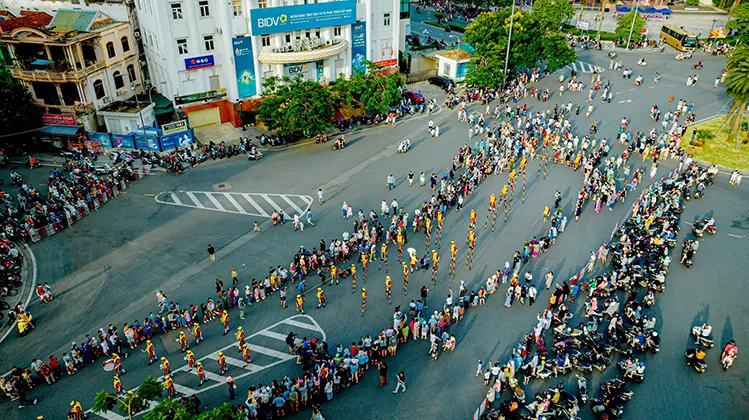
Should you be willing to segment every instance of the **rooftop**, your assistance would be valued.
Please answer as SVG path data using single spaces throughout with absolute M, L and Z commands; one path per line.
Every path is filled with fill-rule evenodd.
M 470 53 L 460 48 L 458 48 L 448 51 L 441 51 L 436 53 L 436 55 L 444 57 L 452 60 L 459 61 L 463 61 L 471 59 L 473 55 Z
M 36 12 L 34 13 L 28 13 L 21 17 L 8 19 L 6 20 L 0 21 L 0 34 L 8 33 L 17 28 L 26 27 L 44 27 L 48 25 L 52 19 L 52 16 L 43 12 Z
M 146 97 L 146 100 L 140 102 L 140 108 L 138 108 L 135 100 L 129 101 L 116 101 L 111 103 L 105 107 L 101 109 L 102 112 L 125 113 L 130 113 L 135 114 L 151 105 Z

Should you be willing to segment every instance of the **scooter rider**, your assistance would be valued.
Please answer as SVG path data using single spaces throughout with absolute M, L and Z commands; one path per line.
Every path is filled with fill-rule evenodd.
M 689 364 L 696 362 L 700 363 L 704 363 L 704 359 L 706 355 L 705 351 L 700 347 L 699 347 L 694 354 L 693 358 L 689 360 Z
M 645 57 L 644 57 L 640 59 L 637 64 L 641 66 L 647 66 L 647 61 L 646 63 Z
M 737 355 L 738 349 L 736 345 L 734 340 L 730 340 L 726 345 L 721 355 L 721 361 L 725 367 L 730 366 Z M 730 360 L 726 361 L 727 357 Z
M 399 148 L 401 152 L 406 152 L 410 150 L 410 140 L 406 137 L 401 143 Z

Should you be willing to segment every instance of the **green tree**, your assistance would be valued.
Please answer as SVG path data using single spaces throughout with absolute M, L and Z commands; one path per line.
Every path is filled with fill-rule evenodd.
M 347 80 L 343 79 L 339 79 L 334 86 L 335 98 L 342 103 L 349 104 L 355 101 L 361 102 L 368 113 L 385 113 L 390 105 L 396 104 L 400 99 L 400 92 L 398 88 L 400 84 L 400 77 L 397 73 L 384 74 L 379 67 L 368 61 L 365 61 L 367 71 L 354 74 Z
M 642 38 L 641 29 L 645 27 L 646 21 L 642 18 L 640 12 L 632 11 L 617 19 L 617 26 L 614 34 L 619 38 L 627 40 L 632 29 L 631 41 L 638 41 Z M 634 27 L 632 27 L 633 19 L 635 20 Z
M 244 416 L 240 413 L 236 412 L 231 403 L 225 403 L 218 407 L 196 414 L 192 414 L 186 405 L 184 405 L 177 400 L 167 398 L 161 400 L 154 408 L 143 416 L 143 420 L 243 420 Z
M 567 23 L 575 14 L 575 10 L 569 0 L 536 0 L 533 5 L 532 11 L 538 20 L 543 30 L 548 31 L 558 31 L 562 24 Z
M 477 0 L 473 3 L 478 6 L 479 9 L 488 10 L 491 8 L 500 8 L 498 9 L 510 8 L 514 0 Z M 516 3 L 516 7 L 521 2 L 517 1 Z
M 23 133 L 38 128 L 42 126 L 41 118 L 43 111 L 41 107 L 37 105 L 30 93 L 20 82 L 10 76 L 10 72 L 4 68 L 0 68 L 0 133 L 7 135 L 17 133 Z M 30 134 L 19 134 L 3 138 L 4 144 L 12 144 L 19 145 L 23 144 Z
M 731 13 L 732 19 L 727 23 L 726 28 L 729 30 L 737 29 L 738 31 L 736 35 L 741 42 L 741 44 L 747 44 L 749 41 L 749 3 L 744 3 L 735 7 Z
M 134 414 L 148 408 L 151 402 L 162 395 L 164 389 L 162 384 L 157 381 L 157 379 L 149 375 L 136 390 L 127 392 L 123 395 L 116 395 L 103 390 L 96 394 L 95 399 L 95 403 L 91 410 L 95 413 L 105 413 L 113 410 L 116 406 L 118 411 L 132 419 Z
M 335 112 L 333 97 L 329 89 L 321 86 L 316 82 L 302 79 L 298 77 L 293 80 L 286 76 L 280 78 L 274 76 L 266 79 L 263 85 L 266 99 L 258 105 L 258 117 L 269 129 L 281 135 L 300 134 L 310 137 L 324 132 L 331 127 Z
M 749 46 L 745 45 L 740 45 L 733 53 L 726 63 L 726 67 L 728 72 L 724 84 L 726 90 L 726 94 L 732 98 L 733 102 L 728 115 L 728 119 L 731 126 L 729 133 L 729 138 L 736 138 L 735 148 L 738 149 L 739 145 L 739 130 L 741 121 L 743 116 L 746 112 L 747 105 L 749 102 Z
M 573 50 L 567 45 L 564 36 L 554 30 L 545 31 L 536 13 L 525 13 L 518 10 L 514 13 L 509 59 L 507 67 L 510 73 L 519 69 L 535 67 L 543 61 L 553 71 L 575 60 L 576 56 Z M 507 43 L 509 38 L 510 20 L 510 13 L 506 11 L 494 13 L 483 13 L 467 27 L 464 40 L 476 46 L 472 61 L 473 67 L 466 75 L 467 84 L 481 86 L 500 86 L 505 80 L 504 72 Z

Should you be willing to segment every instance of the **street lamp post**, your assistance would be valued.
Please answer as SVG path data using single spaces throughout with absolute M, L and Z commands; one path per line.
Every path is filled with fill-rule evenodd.
M 628 38 L 627 46 L 626 49 L 630 50 L 630 47 L 631 39 L 634 27 L 637 17 L 639 6 L 639 0 L 637 0 L 635 7 L 633 10 L 634 13 L 632 22 Z
M 509 57 L 510 48 L 511 44 L 512 30 L 513 28 L 514 16 L 515 0 L 513 0 L 511 11 L 510 30 L 509 28 L 508 42 L 506 52 L 504 71 L 504 80 L 506 83 L 507 76 Z
M 136 102 L 136 105 L 138 109 L 138 113 L 140 117 L 141 125 L 143 130 L 144 138 L 147 148 L 148 146 L 148 141 L 147 134 L 145 126 L 145 124 L 138 97 L 136 92 L 135 91 L 135 83 L 133 82 L 130 86 L 132 91 L 134 94 Z M 148 92 L 149 96 L 149 102 L 150 100 L 150 88 Z

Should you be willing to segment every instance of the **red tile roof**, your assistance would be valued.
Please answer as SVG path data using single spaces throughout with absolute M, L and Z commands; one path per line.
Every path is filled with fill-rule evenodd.
M 28 13 L 21 17 L 2 21 L 0 21 L 0 34 L 9 32 L 17 28 L 24 27 L 45 27 L 52 21 L 52 16 L 43 12 L 36 12 L 34 13 Z

